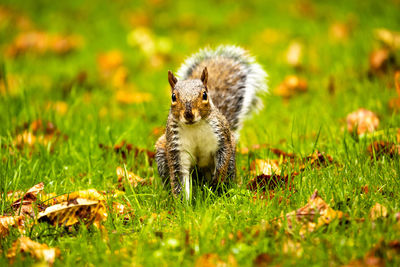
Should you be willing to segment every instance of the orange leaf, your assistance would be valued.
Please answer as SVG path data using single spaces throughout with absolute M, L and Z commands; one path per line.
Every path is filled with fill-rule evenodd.
M 294 75 L 290 75 L 285 77 L 284 81 L 275 89 L 275 94 L 282 97 L 289 98 L 293 96 L 298 93 L 302 93 L 307 91 L 308 87 L 307 81 L 298 77 Z

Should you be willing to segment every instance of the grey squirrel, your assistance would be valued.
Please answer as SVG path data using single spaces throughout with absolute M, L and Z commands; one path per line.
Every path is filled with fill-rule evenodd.
M 267 91 L 266 80 L 267 74 L 244 49 L 236 46 L 220 46 L 213 50 L 207 48 L 201 50 L 187 59 L 178 71 L 179 81 L 170 70 L 167 77 L 171 88 L 171 106 L 167 120 L 166 133 L 159 138 L 156 143 L 156 158 L 159 175 L 165 180 L 170 180 L 173 194 L 178 196 L 184 188 L 184 198 L 189 201 L 191 194 L 191 180 L 196 174 L 191 175 L 194 168 L 212 184 L 220 183 L 234 179 L 236 175 L 235 156 L 236 143 L 244 118 L 256 109 L 263 106 L 258 94 Z

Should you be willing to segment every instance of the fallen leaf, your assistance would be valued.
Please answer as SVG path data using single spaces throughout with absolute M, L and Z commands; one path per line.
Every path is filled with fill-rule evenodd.
M 130 171 L 125 172 L 125 171 L 121 166 L 117 167 L 116 171 L 118 178 L 118 189 L 124 191 L 125 191 L 125 185 L 126 181 L 129 185 L 136 187 L 139 185 L 143 185 L 141 186 L 147 185 L 151 185 L 153 181 L 153 178 L 145 179 L 142 178 Z
M 334 40 L 341 41 L 345 41 L 349 38 L 351 30 L 348 24 L 346 23 L 338 22 L 331 24 L 330 28 L 329 33 L 330 31 L 330 36 L 333 37 Z
M 276 174 L 280 175 L 281 173 L 279 162 L 278 160 L 268 160 L 256 159 L 256 160 L 252 162 L 250 166 L 250 170 L 253 175 L 257 175 L 261 174 L 268 175 Z
M 356 111 L 351 113 L 346 117 L 347 129 L 349 133 L 353 134 L 362 135 L 366 133 L 370 133 L 375 131 L 378 127 L 380 122 L 379 119 L 376 114 L 371 111 L 367 110 L 363 108 L 361 108 Z
M 131 143 L 127 143 L 126 140 L 122 140 L 121 142 L 115 145 L 114 145 L 113 149 L 115 153 L 120 154 L 124 160 L 126 160 L 129 153 L 134 152 L 134 156 L 135 158 L 142 154 L 145 154 L 149 160 L 149 164 L 152 165 L 152 163 L 155 157 L 155 152 L 145 149 L 136 147 L 132 144 Z M 99 147 L 105 150 L 107 150 L 112 149 L 108 146 L 103 144 L 99 144 Z
M 395 74 L 394 81 L 396 89 L 397 95 L 398 95 L 397 98 L 394 98 L 389 101 L 389 107 L 395 110 L 399 110 L 400 108 L 400 71 L 396 71 Z M 400 133 L 400 128 L 399 131 Z
M 387 156 L 391 158 L 392 158 L 397 155 L 400 155 L 400 146 L 390 142 L 384 141 L 380 140 L 382 141 L 375 141 L 367 147 L 367 151 L 373 160 L 376 156 L 377 160 L 383 156 Z
M 385 45 L 389 48 L 395 50 L 400 49 L 400 32 L 391 31 L 387 29 L 383 28 L 379 28 L 374 30 L 375 37 Z
M 209 253 L 201 256 L 196 260 L 195 267 L 226 267 L 231 266 L 229 267 L 234 267 L 238 266 L 237 262 L 233 255 L 231 253 L 228 257 L 228 258 L 227 262 L 223 261 L 217 254 L 213 253 Z
M 23 229 L 25 225 L 24 221 L 25 217 L 23 215 L 15 216 L 1 216 L 0 214 L 0 237 L 2 238 L 6 236 L 9 232 L 10 227 L 15 227 L 21 230 Z
M 275 89 L 275 94 L 279 96 L 281 96 L 285 98 L 289 98 L 295 95 L 295 94 L 302 93 L 306 92 L 308 88 L 308 85 L 306 80 L 294 75 L 290 75 L 285 77 L 284 81 Z
M 345 216 L 341 211 L 337 211 L 332 209 L 318 194 L 317 189 L 313 194 L 306 205 L 300 208 L 276 219 L 278 226 L 281 227 L 284 225 L 283 218 L 287 218 L 287 224 L 290 231 L 296 230 L 296 225 L 300 225 L 299 234 L 303 236 L 308 232 L 312 232 L 321 227 L 330 224 L 333 220 L 337 219 L 341 219 Z
M 48 102 L 46 108 L 48 110 L 52 110 L 56 112 L 57 114 L 61 115 L 65 115 L 67 113 L 68 109 L 68 104 L 66 102 L 62 101 L 58 101 L 54 102 Z
M 253 261 L 253 266 L 258 267 L 265 267 L 270 266 L 273 260 L 271 256 L 269 254 L 265 253 L 262 253 L 258 255 L 257 256 Z
M 57 54 L 65 54 L 72 51 L 77 49 L 82 46 L 82 37 L 75 35 L 60 35 L 54 34 L 52 35 L 44 32 L 38 31 L 27 31 L 19 34 L 8 47 L 6 51 L 6 54 L 11 57 L 15 57 L 22 54 L 29 53 L 39 54 L 39 55 L 50 52 Z
M 334 162 L 333 158 L 329 155 L 324 152 L 319 152 L 317 149 L 314 153 L 308 156 L 304 159 L 304 161 L 309 163 L 311 167 L 324 167 Z M 305 167 L 304 165 L 299 167 L 302 171 Z
M 128 34 L 127 38 L 128 44 L 134 47 L 139 47 L 142 52 L 146 55 L 148 56 L 152 55 L 156 53 L 156 42 L 153 34 L 149 28 L 145 27 L 136 27 L 135 29 Z
M 304 51 L 303 46 L 300 42 L 296 41 L 292 42 L 291 42 L 286 53 L 286 62 L 291 66 L 295 68 L 297 68 L 301 66 L 302 65 L 303 49 Z
M 371 208 L 369 216 L 373 221 L 377 220 L 377 219 L 382 217 L 386 217 L 388 216 L 387 209 L 386 207 L 378 203 L 374 203 L 376 204 Z
M 238 152 L 242 154 L 250 154 L 248 153 L 256 151 L 258 150 L 267 148 L 269 146 L 266 144 L 254 144 L 249 147 L 243 147 L 239 149 L 237 149 Z
M 43 146 L 47 146 L 51 143 L 50 149 L 51 153 L 54 149 L 54 145 L 62 139 L 66 140 L 68 137 L 67 135 L 63 135 L 51 121 L 44 122 L 39 119 L 34 121 L 30 124 L 25 125 L 23 132 L 17 134 L 13 141 L 14 146 L 21 151 L 25 148 L 29 148 L 32 154 L 35 143 Z
M 372 74 L 380 74 L 385 73 L 389 66 L 394 64 L 394 58 L 393 53 L 389 50 L 384 48 L 380 48 L 382 49 L 375 50 L 370 53 L 369 60 L 369 67 L 370 65 L 369 73 Z
M 14 211 L 18 213 L 18 215 L 28 215 L 32 217 L 35 217 L 35 211 L 39 211 L 45 208 L 44 206 L 37 203 L 33 205 L 35 201 L 36 203 L 38 193 L 42 191 L 44 187 L 44 183 L 42 182 L 38 184 L 29 189 L 23 196 L 12 203 L 11 207 L 12 207 Z
M 63 202 L 60 204 L 56 204 L 49 207 L 45 209 L 45 211 L 39 213 L 38 218 L 39 221 L 46 221 L 56 226 L 57 225 L 66 227 L 74 225 L 82 222 L 87 226 L 93 223 L 96 227 L 100 228 L 102 222 L 106 220 L 107 216 L 106 208 L 103 201 L 94 200 L 90 200 L 83 198 L 75 198 L 75 199 Z
M 82 190 L 69 193 L 54 197 L 52 196 L 48 199 L 44 201 L 46 201 L 52 205 L 61 203 L 66 202 L 70 202 L 74 200 L 79 198 L 96 201 L 105 201 L 105 197 L 95 189 L 88 189 L 86 190 Z
M 112 50 L 107 52 L 99 54 L 97 58 L 98 66 L 101 75 L 106 79 L 111 77 L 112 72 L 116 71 L 119 67 L 123 65 L 123 56 L 121 51 L 117 50 Z
M 269 148 L 269 150 L 279 157 L 285 159 L 293 159 L 297 156 L 293 153 L 285 152 L 285 151 L 275 148 Z
M 136 104 L 145 102 L 149 102 L 152 100 L 152 96 L 150 93 L 140 92 L 125 89 L 121 89 L 116 92 L 116 99 L 119 103 L 126 104 Z
M 11 261 L 16 258 L 17 253 L 29 253 L 33 257 L 37 259 L 45 262 L 51 265 L 54 263 L 56 258 L 60 256 L 60 250 L 57 248 L 50 248 L 45 244 L 41 244 L 31 240 L 30 238 L 23 236 L 15 241 L 12 246 L 7 253 L 7 258 Z

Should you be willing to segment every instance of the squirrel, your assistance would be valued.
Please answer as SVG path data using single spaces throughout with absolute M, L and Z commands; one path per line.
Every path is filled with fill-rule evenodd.
M 174 195 L 178 196 L 184 188 L 184 199 L 189 200 L 191 196 L 192 172 L 194 168 L 213 185 L 236 179 L 235 155 L 237 142 L 244 118 L 253 111 L 262 107 L 262 103 L 258 95 L 267 91 L 266 80 L 267 74 L 249 53 L 240 47 L 220 45 L 215 49 L 205 48 L 188 58 L 182 65 L 178 71 L 179 81 L 170 70 L 168 73 L 168 79 L 171 89 L 171 106 L 167 120 L 166 131 L 156 142 L 156 159 L 159 174 L 165 182 L 169 180 Z

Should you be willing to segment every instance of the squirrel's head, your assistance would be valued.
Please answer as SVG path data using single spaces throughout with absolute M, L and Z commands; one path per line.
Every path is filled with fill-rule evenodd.
M 207 68 L 204 68 L 200 79 L 193 79 L 178 81 L 171 71 L 168 71 L 168 80 L 171 87 L 171 112 L 175 119 L 184 124 L 193 124 L 198 122 L 202 119 L 207 118 L 211 111 L 211 103 L 209 98 L 207 85 L 208 75 Z

